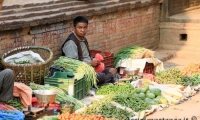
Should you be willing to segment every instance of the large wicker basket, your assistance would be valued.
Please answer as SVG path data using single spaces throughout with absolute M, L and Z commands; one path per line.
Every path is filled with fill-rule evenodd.
M 22 47 L 16 48 L 10 51 L 9 51 L 2 56 L 2 64 L 5 68 L 9 68 L 13 70 L 15 78 L 15 82 L 21 82 L 27 84 L 25 85 L 29 85 L 30 82 L 33 82 L 39 84 L 44 84 L 44 75 L 45 77 L 48 73 L 53 56 L 53 52 L 50 49 L 38 46 L 28 46 L 26 47 Z M 45 62 L 34 64 L 10 64 L 4 61 L 4 57 L 5 58 L 14 54 L 16 54 L 20 52 L 26 51 L 29 50 L 30 50 L 36 53 L 40 54 L 40 55 L 44 60 Z

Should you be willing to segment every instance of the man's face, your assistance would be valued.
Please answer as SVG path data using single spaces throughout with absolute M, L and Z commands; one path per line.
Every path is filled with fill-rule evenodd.
M 75 27 L 75 29 L 74 27 L 76 35 L 80 37 L 84 37 L 85 36 L 87 32 L 88 24 L 83 22 L 79 22 Z

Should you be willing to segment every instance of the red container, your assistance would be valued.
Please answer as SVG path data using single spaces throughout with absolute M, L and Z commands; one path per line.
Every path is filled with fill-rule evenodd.
M 32 97 L 32 107 L 36 107 L 40 108 L 43 107 L 43 104 L 39 103 L 36 97 Z M 51 103 L 53 104 L 49 104 L 48 108 L 59 110 L 60 105 L 57 103 Z M 44 104 L 45 107 L 47 104 Z
M 105 65 L 105 67 L 113 67 L 114 59 L 114 53 L 108 52 L 103 52 L 99 50 L 90 50 L 90 53 L 93 58 L 96 56 L 94 55 L 98 53 L 101 54 L 104 58 L 104 60 L 102 61 Z
M 144 69 L 143 68 L 143 73 L 146 73 L 154 75 L 155 73 L 155 68 L 153 63 L 148 63 L 147 61 Z

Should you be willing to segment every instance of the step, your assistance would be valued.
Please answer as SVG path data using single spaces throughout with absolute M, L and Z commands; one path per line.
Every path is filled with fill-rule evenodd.
M 34 24 L 29 26 L 35 26 L 40 24 L 42 25 L 47 23 L 51 24 L 49 23 L 59 22 L 65 20 L 71 20 L 71 17 L 76 15 L 90 13 L 92 10 L 93 14 L 99 15 L 97 14 L 100 14 L 107 13 L 116 11 L 119 7 L 123 6 L 123 9 L 126 9 L 128 4 L 136 3 L 134 1 L 131 3 L 130 2 L 124 3 L 119 3 L 108 5 L 110 4 L 101 3 L 106 5 L 99 7 L 101 6 L 96 6 L 79 10 L 76 10 L 76 12 L 72 11 L 64 12 L 58 12 L 58 13 L 54 11 L 54 14 L 51 14 L 47 11 L 50 15 L 45 14 L 41 16 L 30 16 L 26 18 L 23 18 L 24 14 L 20 13 L 19 15 L 13 16 L 17 19 L 13 19 L 13 18 L 9 20 L 9 19 L 5 21 L 2 21 L 2 24 L 0 24 L 0 30 L 5 30 L 16 29 L 24 26 L 22 25 L 25 24 L 31 24 L 32 21 L 33 23 Z M 104 12 L 100 11 L 100 9 L 102 9 L 107 10 Z M 37 13 L 42 15 L 43 11 L 41 11 Z M 9 25 L 12 25 L 12 27 L 6 27 L 6 28 L 4 27 Z M 31 13 L 26 13 L 29 14 Z M 99 4 L 101 4 L 100 2 Z
M 33 3 L 35 2 L 30 3 L 26 3 L 26 2 L 22 4 L 18 3 L 19 4 L 3 4 L 2 8 L 3 10 L 10 9 L 15 9 L 20 8 L 18 9 L 22 8 L 36 6 L 40 6 L 49 5 L 53 4 L 67 2 L 74 1 L 76 0 L 54 0 L 50 1 L 50 0 L 47 2 L 40 2 L 36 3 L 38 2 Z
M 200 45 L 198 44 L 184 44 L 180 45 L 172 44 L 159 44 L 158 48 L 160 49 L 167 50 L 188 50 L 186 51 L 195 50 L 200 51 L 200 46 L 199 48 Z
M 24 12 L 16 14 L 4 15 L 1 16 L 0 25 L 0 31 L 7 30 L 11 30 L 20 28 L 24 27 L 41 25 L 54 23 L 56 22 L 60 22 L 64 20 L 72 20 L 75 16 L 80 15 L 85 15 L 90 16 L 94 14 L 97 15 L 101 15 L 103 14 L 115 12 L 119 10 L 126 10 L 134 8 L 142 7 L 146 5 L 158 4 L 158 1 L 156 0 L 146 1 L 147 0 L 142 0 L 142 2 L 138 0 L 133 1 L 131 0 L 124 0 L 126 1 L 118 0 L 106 0 L 108 1 L 100 2 L 87 2 L 84 4 L 81 5 L 88 5 L 86 9 L 85 6 L 83 10 L 83 6 L 69 6 L 75 11 L 69 10 L 67 10 L 67 8 L 69 9 L 69 7 L 63 7 L 59 9 L 52 9 L 51 11 L 47 10 L 37 11 L 32 11 L 32 13 L 28 12 Z M 124 2 L 127 1 L 129 2 Z
M 31 7 L 27 7 L 12 9 L 8 9 L 4 10 L 4 9 L 0 11 L 0 15 L 2 15 L 15 14 L 21 12 L 19 13 L 34 11 L 49 10 L 57 8 L 60 8 L 68 6 L 80 5 L 85 4 L 85 1 L 65 1 L 67 2 L 57 3 L 44 5 L 40 5 L 32 7 L 31 5 Z
M 160 60 L 163 61 L 163 62 L 168 60 L 172 58 L 175 54 L 174 52 L 166 50 L 159 49 L 155 49 L 157 50 L 154 50 L 154 56 Z
M 75 11 L 87 8 L 88 10 L 88 8 L 92 8 L 100 6 L 103 7 L 101 6 L 111 5 L 115 3 L 111 1 L 107 1 L 109 2 L 101 2 L 90 4 L 76 5 L 68 7 L 56 8 L 39 11 L 27 11 L 22 13 L 18 13 L 7 15 L 3 15 L 0 17 L 0 21 L 2 21 L 6 19 L 7 20 L 9 20 L 21 18 L 25 18 L 37 16 L 48 15 L 50 15 L 58 13 L 66 12 L 71 11 Z

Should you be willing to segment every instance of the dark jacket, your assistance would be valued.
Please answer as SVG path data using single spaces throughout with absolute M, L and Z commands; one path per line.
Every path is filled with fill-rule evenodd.
M 80 42 L 76 37 L 74 34 L 75 33 L 71 33 L 64 43 L 61 48 L 62 52 L 62 56 L 65 56 L 65 54 L 62 49 L 63 49 L 64 46 L 67 41 L 72 40 L 74 41 L 77 46 L 78 50 L 78 59 L 81 61 L 83 61 L 82 49 L 81 48 Z M 84 41 L 86 45 L 86 46 L 90 56 L 92 56 L 90 54 L 89 47 L 86 37 Z

